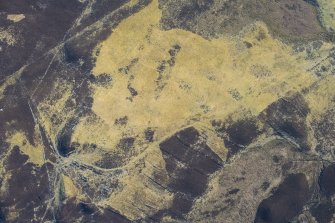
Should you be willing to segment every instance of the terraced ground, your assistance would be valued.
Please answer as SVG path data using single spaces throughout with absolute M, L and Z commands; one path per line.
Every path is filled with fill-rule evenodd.
M 28 0 L 0 1 L 0 222 L 117 222 L 164 222 L 168 223 L 197 222 L 231 223 L 242 222 L 268 223 L 304 222 L 329 223 L 335 221 L 335 32 L 335 2 L 320 0 L 132 0 Z

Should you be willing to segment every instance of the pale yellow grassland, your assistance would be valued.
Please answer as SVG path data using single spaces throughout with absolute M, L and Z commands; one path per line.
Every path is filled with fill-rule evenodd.
M 150 5 L 120 23 L 113 31 L 112 35 L 96 47 L 100 50 L 93 73 L 97 75 L 106 73 L 112 77 L 114 83 L 108 87 L 94 87 L 94 96 L 93 110 L 100 119 L 94 123 L 88 122 L 86 118 L 77 126 L 73 135 L 73 141 L 84 143 L 95 143 L 109 150 L 113 151 L 121 138 L 125 136 L 135 136 L 137 141 L 134 150 L 139 149 L 144 142 L 143 133 L 147 127 L 155 128 L 155 143 L 146 148 L 144 153 L 140 155 L 146 162 L 154 160 L 162 165 L 161 169 L 164 171 L 164 161 L 158 147 L 158 143 L 179 129 L 190 125 L 194 125 L 208 136 L 208 143 L 220 157 L 225 158 L 227 150 L 223 144 L 211 130 L 210 119 L 224 119 L 233 113 L 234 119 L 242 118 L 246 110 L 252 115 L 257 115 L 271 103 L 291 92 L 296 92 L 313 83 L 317 79 L 305 70 L 309 62 L 301 55 L 295 54 L 292 48 L 271 37 L 265 24 L 258 22 L 247 28 L 237 38 L 221 38 L 213 40 L 207 40 L 197 35 L 187 31 L 176 29 L 166 31 L 161 29 L 159 23 L 161 16 L 157 1 L 153 1 Z M 143 216 L 138 210 L 130 205 L 131 201 L 138 204 L 148 204 L 162 208 L 167 206 L 171 200 L 170 193 L 161 194 L 148 185 L 148 181 L 144 179 L 143 174 L 152 175 L 149 163 L 144 169 L 133 167 L 142 160 L 138 157 L 127 167 L 129 174 L 119 179 L 123 186 L 121 190 L 114 194 L 105 202 L 131 219 L 137 219 Z M 159 73 L 157 68 L 163 60 L 170 60 L 169 49 L 178 44 L 181 48 L 175 59 L 175 65 L 171 67 L 167 66 L 162 75 L 161 81 L 158 82 Z M 115 126 L 115 120 L 124 116 L 128 116 L 128 123 L 124 126 Z M 130 100 L 131 95 L 128 89 L 129 83 L 139 94 Z M 244 41 L 250 42 L 254 46 L 247 49 L 244 45 Z M 119 68 L 129 67 L 128 74 L 123 73 Z M 238 98 L 232 96 L 232 92 L 239 93 Z M 265 74 L 258 76 L 255 70 Z M 262 40 L 256 40 L 261 34 Z
M 322 21 L 325 26 L 327 29 L 332 28 L 334 31 L 335 29 L 335 1 L 333 0 L 319 0 L 318 2 L 320 6 L 321 11 Z

